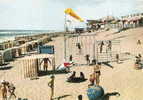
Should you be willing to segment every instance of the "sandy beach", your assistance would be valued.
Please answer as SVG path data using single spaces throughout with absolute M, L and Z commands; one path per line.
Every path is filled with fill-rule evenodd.
M 100 85 L 104 88 L 105 92 L 106 93 L 117 92 L 121 93 L 119 97 L 115 96 L 111 96 L 109 100 L 142 100 L 143 86 L 143 76 L 142 78 L 143 73 L 142 70 L 135 70 L 134 67 L 134 57 L 139 53 L 143 54 L 143 45 L 137 45 L 137 40 L 141 40 L 142 43 L 143 41 L 142 37 L 143 35 L 143 28 L 134 28 L 136 29 L 131 29 L 123 31 L 119 33 L 114 33 L 113 29 L 108 31 L 102 32 L 100 32 L 95 36 L 96 40 L 113 40 L 117 39 L 121 41 L 120 46 L 121 53 L 125 53 L 128 52 L 132 55 L 130 55 L 128 60 L 123 60 L 119 65 L 115 62 L 111 62 L 109 63 L 113 68 L 103 64 L 101 70 L 101 76 Z M 50 80 L 50 75 L 40 76 L 38 80 L 23 79 L 21 78 L 21 74 L 20 70 L 21 66 L 18 62 L 18 60 L 16 60 L 7 65 L 8 66 L 12 66 L 12 68 L 7 70 L 0 70 L 0 80 L 6 80 L 15 84 L 16 88 L 16 93 L 17 97 L 22 98 L 28 98 L 28 100 L 49 100 L 50 92 L 50 88 L 48 87 L 48 83 Z M 81 83 L 70 83 L 66 82 L 66 80 L 69 75 L 70 74 L 56 74 L 55 77 L 55 91 L 54 98 L 57 98 L 63 96 L 65 97 L 56 100 L 77 100 L 77 96 L 79 95 L 83 95 L 83 100 L 88 100 L 87 94 L 87 90 L 89 82 L 89 80 L 86 81 Z M 46 45 L 53 45 L 55 46 L 55 50 L 56 66 L 62 63 L 64 59 L 64 37 L 57 37 L 52 39 L 54 40 Z M 93 73 L 93 66 L 89 66 L 86 65 L 82 66 L 75 66 L 71 68 L 71 71 L 76 71 L 78 76 L 80 72 L 84 73 L 86 78 L 89 79 L 90 74 Z M 69 49 L 75 50 L 75 46 Z M 87 40 L 81 40 L 84 42 Z M 83 52 L 87 52 L 85 49 Z M 73 53 L 74 51 L 69 50 Z M 80 61 L 83 62 L 83 59 Z M 84 58 L 84 54 L 83 57 L 81 58 Z

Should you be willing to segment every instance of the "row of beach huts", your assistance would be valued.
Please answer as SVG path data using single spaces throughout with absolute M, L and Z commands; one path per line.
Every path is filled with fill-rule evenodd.
M 16 37 L 14 41 L 8 41 L 1 43 L 0 44 L 0 66 L 4 65 L 7 62 L 13 61 L 16 58 L 21 57 L 25 55 L 29 54 L 29 52 L 37 51 L 38 46 L 39 46 L 43 45 L 52 40 L 51 38 L 55 36 L 57 36 L 57 34 L 52 33 L 50 34 L 42 34 L 30 36 Z

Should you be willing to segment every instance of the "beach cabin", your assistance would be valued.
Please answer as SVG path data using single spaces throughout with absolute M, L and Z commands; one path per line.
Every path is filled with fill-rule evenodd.
M 0 50 L 0 65 L 1 67 L 4 63 L 3 56 L 2 57 L 2 52 Z
M 0 43 L 0 50 L 5 50 L 5 49 L 14 47 L 15 43 L 15 41 L 5 41 L 7 42 Z
M 22 56 L 21 55 L 21 51 L 20 47 L 15 47 L 11 48 L 12 50 L 12 57 L 15 58 Z
M 27 54 L 28 50 L 28 46 L 27 43 L 20 46 L 21 55 L 22 54 L 23 55 Z
M 51 65 L 51 69 L 49 70 L 54 70 L 55 68 L 55 59 L 54 55 L 46 54 L 36 54 L 38 55 L 33 55 L 22 58 L 18 60 L 17 65 L 21 64 L 19 65 L 21 65 L 20 68 L 20 72 L 22 76 L 22 78 L 35 78 L 39 76 L 40 76 L 41 69 L 40 62 L 41 60 L 45 58 L 49 58 L 52 63 Z
M 13 60 L 12 51 L 11 47 L 10 49 L 7 49 L 2 52 L 2 55 L 5 62 L 8 62 Z
M 38 48 L 38 42 L 39 41 L 35 40 L 33 41 L 32 42 L 32 48 L 34 49 Z
M 4 43 L 0 43 L 0 50 L 4 50 L 5 48 Z

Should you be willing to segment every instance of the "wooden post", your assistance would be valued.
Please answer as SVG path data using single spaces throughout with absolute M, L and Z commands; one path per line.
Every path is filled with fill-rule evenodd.
M 53 100 L 54 94 L 54 84 L 55 78 L 54 74 L 55 70 L 55 56 L 52 60 L 52 64 L 53 72 L 51 78 L 50 76 L 51 80 L 48 84 L 48 85 L 51 89 L 51 91 L 50 100 Z
M 66 46 L 67 48 L 66 43 L 66 35 L 64 35 L 64 56 L 65 62 L 67 60 L 66 57 L 67 56 L 66 53 Z
M 96 65 L 98 62 L 98 41 L 96 41 L 97 45 L 96 46 Z

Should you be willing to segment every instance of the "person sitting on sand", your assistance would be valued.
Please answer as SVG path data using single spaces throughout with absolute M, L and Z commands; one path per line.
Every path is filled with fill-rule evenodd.
M 80 72 L 80 77 L 83 81 L 85 78 L 85 76 L 83 72 Z
M 76 75 L 76 72 L 74 70 L 72 74 L 69 78 L 70 79 L 74 79 Z
M 45 58 L 41 61 L 40 65 L 43 61 L 44 62 L 44 66 L 42 67 L 44 67 L 44 71 L 46 71 L 47 73 L 48 69 L 48 63 L 52 64 L 50 63 L 52 62 L 48 59 L 50 58 Z

